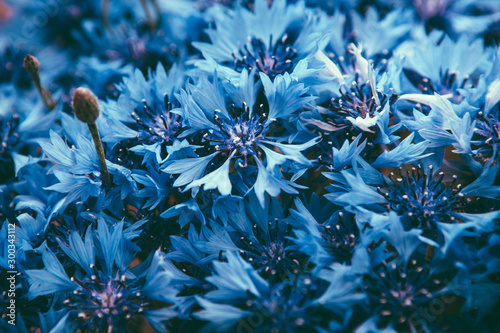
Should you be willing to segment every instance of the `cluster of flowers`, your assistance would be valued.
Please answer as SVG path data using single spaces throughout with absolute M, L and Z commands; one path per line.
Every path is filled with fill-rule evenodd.
M 0 332 L 359 332 L 500 332 L 500 283 L 500 1 L 483 0 L 293 0 L 122 0 L 0 0 Z M 15 271 L 15 326 L 10 312 L 12 275 Z

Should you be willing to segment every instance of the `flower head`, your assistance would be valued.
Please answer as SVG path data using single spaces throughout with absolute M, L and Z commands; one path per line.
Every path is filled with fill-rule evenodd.
M 265 139 L 265 135 L 269 128 L 266 124 L 267 116 L 263 111 L 261 116 L 251 115 L 249 108 L 245 102 L 241 109 L 240 116 L 236 116 L 225 123 L 218 115 L 218 109 L 214 113 L 214 120 L 219 128 L 218 132 L 204 134 L 204 138 L 209 141 L 216 143 L 215 149 L 218 151 L 228 151 L 229 153 L 236 152 L 244 157 L 245 161 L 244 167 L 247 167 L 247 156 L 252 155 L 257 155 L 258 149 L 258 145 Z M 232 114 L 236 115 L 236 111 L 233 104 L 231 107 Z
M 461 186 L 455 187 L 457 176 L 454 176 L 449 184 L 443 181 L 445 176 L 444 172 L 440 172 L 437 179 L 431 174 L 424 173 L 419 164 L 417 168 L 413 167 L 412 170 L 402 174 L 401 178 L 397 178 L 392 174 L 389 175 L 389 181 L 386 186 L 387 190 L 377 190 L 387 199 L 391 210 L 396 212 L 403 217 L 403 222 L 407 228 L 417 228 L 425 230 L 431 230 L 436 228 L 436 221 L 443 222 L 447 221 L 452 222 L 455 218 L 450 213 L 463 210 L 465 203 L 464 195 L 461 191 Z
M 169 101 L 167 93 L 165 96 L 163 110 L 159 113 L 152 109 L 145 100 L 143 101 L 144 105 L 142 109 L 137 109 L 132 113 L 132 117 L 137 123 L 139 130 L 138 140 L 144 140 L 165 142 L 169 142 L 173 140 L 181 129 L 180 117 L 172 112 L 171 114 L 172 105 Z
M 139 9 L 133 4 L 109 6 L 109 0 L 105 0 L 111 10 L 107 13 L 102 13 L 110 16 L 108 20 L 92 19 L 88 18 L 75 35 L 78 42 L 78 46 L 84 53 L 89 55 L 97 52 L 100 58 L 109 61 L 114 61 L 124 64 L 131 64 L 145 75 L 148 75 L 149 70 L 154 70 L 160 62 L 167 70 L 184 55 L 184 45 L 176 34 L 182 34 L 182 28 L 193 29 L 193 26 L 177 26 L 179 20 L 174 18 L 170 19 L 155 20 L 151 17 L 146 20 L 141 19 L 144 8 Z M 163 14 L 156 11 L 155 16 L 159 17 Z
M 471 139 L 472 148 L 474 153 L 474 157 L 484 162 L 491 158 L 496 159 L 495 152 L 497 156 L 500 151 L 500 109 L 494 110 L 486 115 L 480 111 L 476 117 L 474 133 Z
M 363 277 L 363 287 L 372 308 L 377 317 L 377 327 L 382 328 L 389 325 L 398 330 L 403 329 L 408 329 L 413 326 L 418 327 L 426 326 L 425 321 L 425 316 L 422 312 L 425 304 L 429 304 L 433 298 L 435 293 L 441 290 L 446 286 L 446 282 L 436 277 L 433 277 L 428 263 L 413 259 L 408 263 L 394 261 L 387 263 L 382 263 L 368 274 Z
M 113 279 L 106 281 L 101 281 L 99 272 L 96 269 L 94 275 L 81 281 L 73 276 L 71 280 L 77 283 L 80 287 L 69 294 L 69 298 L 64 303 L 69 309 L 73 309 L 78 312 L 76 321 L 83 321 L 80 325 L 81 329 L 105 330 L 114 329 L 124 329 L 123 324 L 134 316 L 140 315 L 144 310 L 150 308 L 150 301 L 145 297 L 141 295 L 141 288 L 137 286 L 130 286 L 124 274 Z
M 403 87 L 411 92 L 415 87 L 423 93 L 432 95 L 436 93 L 452 100 L 457 103 L 461 102 L 464 98 L 460 93 L 459 89 L 476 87 L 479 74 L 488 72 L 488 51 L 484 49 L 481 39 L 470 41 L 464 37 L 454 41 L 441 33 L 436 31 L 417 43 L 408 41 L 400 46 L 396 53 L 405 57 L 403 61 L 403 69 L 406 76 L 414 86 Z
M 293 59 L 297 57 L 297 53 L 289 43 L 288 40 L 288 36 L 285 34 L 279 41 L 273 44 L 272 36 L 271 35 L 268 43 L 258 38 L 254 37 L 241 49 L 237 53 L 233 53 L 234 63 L 235 70 L 239 72 L 244 68 L 250 71 L 254 68 L 256 68 L 261 72 L 273 77 L 279 74 L 283 74 L 294 67 Z
M 204 309 L 196 313 L 196 317 L 208 321 L 207 329 L 219 331 L 250 328 L 257 332 L 279 332 L 285 330 L 307 330 L 317 325 L 324 324 L 327 320 L 306 305 L 311 303 L 317 295 L 316 287 L 311 278 L 298 279 L 294 282 L 275 284 L 270 284 L 259 277 L 252 267 L 238 256 L 228 252 L 226 255 L 228 262 L 214 262 L 215 273 L 206 279 L 218 289 L 209 292 L 204 298 L 197 298 L 198 302 Z M 261 325 L 255 325 L 252 320 L 252 316 L 259 316 L 263 319 Z
M 143 272 L 145 279 L 135 275 L 127 268 L 133 257 L 129 241 L 124 237 L 133 236 L 123 229 L 123 222 L 109 229 L 104 221 L 99 221 L 96 231 L 88 227 L 83 238 L 75 231 L 70 233 L 67 240 L 57 239 L 60 248 L 71 265 L 65 269 L 49 248 L 44 251 L 42 257 L 45 267 L 41 269 L 33 269 L 26 272 L 30 283 L 29 298 L 41 297 L 66 296 L 62 304 L 69 311 L 69 317 L 61 320 L 60 325 L 64 327 L 72 322 L 80 329 L 129 332 L 129 323 L 140 315 L 150 319 L 153 325 L 156 319 L 153 314 L 152 305 L 152 299 L 157 299 L 165 301 L 176 293 L 168 286 L 170 279 L 163 272 L 157 256 L 147 271 Z M 161 291 L 155 290 L 151 286 L 155 283 L 164 284 Z M 98 240 L 94 244 L 94 236 Z
M 288 238 L 292 236 L 292 228 L 283 217 L 283 211 L 279 207 L 275 199 L 271 199 L 271 204 L 260 207 L 254 194 L 242 202 L 236 203 L 223 214 L 219 209 L 219 214 L 227 216 L 223 221 L 235 230 L 228 232 L 215 223 L 211 223 L 211 230 L 203 227 L 202 231 L 210 241 L 201 241 L 197 243 L 199 249 L 215 255 L 221 251 L 230 249 L 239 252 L 242 258 L 251 264 L 261 276 L 272 281 L 280 281 L 287 280 L 291 274 L 296 274 L 300 271 L 308 269 L 300 264 L 305 258 L 300 253 L 289 250 L 292 243 Z
M 297 65 L 298 61 L 305 58 L 317 48 L 323 33 L 315 25 L 315 20 L 310 14 L 309 10 L 304 8 L 303 4 L 288 4 L 283 0 L 274 1 L 270 6 L 266 0 L 256 0 L 253 6 L 253 11 L 250 11 L 240 4 L 232 11 L 218 7 L 214 13 L 215 17 L 216 27 L 206 31 L 212 43 L 196 42 L 192 44 L 202 52 L 206 60 L 197 61 L 196 66 L 211 74 L 216 69 L 225 76 L 237 79 L 238 73 L 245 69 L 251 71 L 255 68 L 255 74 L 264 73 L 272 78 L 290 71 Z M 299 21 L 307 27 L 298 32 L 296 25 Z M 279 14 L 279 22 L 271 18 Z
M 104 129 L 103 141 L 111 145 L 114 151 L 112 155 L 113 161 L 120 165 L 131 166 L 140 164 L 139 156 L 144 156 L 143 164 L 159 163 L 166 158 L 169 151 L 178 151 L 173 147 L 186 148 L 178 141 L 182 128 L 182 117 L 173 108 L 178 104 L 174 94 L 179 90 L 183 75 L 180 68 L 173 66 L 168 76 L 162 64 L 158 64 L 156 72 L 150 74 L 147 80 L 141 72 L 136 70 L 130 78 L 125 78 L 123 83 L 118 88 L 120 95 L 117 101 L 108 101 L 103 107 L 103 112 L 112 125 Z M 116 132 L 116 127 L 120 127 L 120 131 Z
M 307 166 L 312 163 L 300 153 L 314 145 L 317 138 L 301 144 L 287 144 L 278 142 L 275 137 L 282 129 L 276 130 L 278 119 L 282 119 L 286 123 L 298 107 L 310 100 L 309 96 L 304 95 L 303 85 L 292 81 L 289 75 L 277 76 L 273 83 L 265 74 L 261 74 L 267 105 L 267 111 L 263 105 L 257 106 L 254 80 L 245 69 L 241 74 L 239 86 L 227 84 L 222 87 L 217 76 L 212 84 L 204 77 L 200 78 L 197 85 L 188 85 L 187 91 L 182 91 L 178 98 L 182 106 L 182 115 L 186 128 L 184 135 L 196 136 L 203 132 L 203 139 L 197 152 L 200 157 L 191 159 L 181 159 L 165 163 L 164 172 L 180 175 L 174 183 L 174 187 L 187 185 L 186 189 L 194 188 L 204 185 L 204 189 L 218 189 L 221 194 L 226 195 L 230 194 L 232 189 L 229 173 L 233 164 L 242 169 L 248 168 L 251 173 L 257 165 L 257 176 L 254 187 L 262 207 L 264 203 L 264 193 L 268 192 L 275 196 L 282 190 L 289 193 L 296 193 L 290 183 L 276 176 L 278 165 L 290 167 L 291 171 L 300 165 Z M 239 101 L 243 108 L 239 109 L 231 101 Z M 263 163 L 268 163 L 266 168 Z

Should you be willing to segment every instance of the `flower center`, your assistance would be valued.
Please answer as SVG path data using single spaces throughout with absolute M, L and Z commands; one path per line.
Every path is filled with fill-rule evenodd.
M 334 225 L 320 225 L 320 233 L 325 241 L 327 242 L 327 248 L 332 256 L 334 256 L 340 263 L 349 263 L 352 258 L 353 252 L 358 240 L 359 232 L 353 219 L 346 221 L 341 211 L 339 214 L 340 218 L 339 222 Z
M 461 199 L 463 196 L 460 183 L 456 188 L 453 188 L 457 180 L 457 176 L 453 176 L 452 182 L 448 185 L 443 181 L 444 177 L 444 173 L 440 172 L 437 179 L 430 175 L 426 175 L 422 170 L 420 166 L 407 172 L 403 177 L 395 179 L 393 172 L 389 176 L 390 182 L 386 183 L 387 191 L 385 192 L 378 188 L 378 192 L 386 197 L 389 202 L 390 209 L 396 212 L 403 217 L 403 222 L 408 229 L 415 228 L 421 228 L 425 230 L 435 229 L 435 221 L 446 222 L 454 222 L 455 218 L 450 215 L 452 212 L 461 210 L 465 207 Z
M 138 140 L 149 140 L 157 142 L 170 142 L 180 130 L 181 126 L 180 116 L 171 112 L 172 108 L 172 104 L 169 102 L 167 94 L 165 96 L 164 104 L 166 109 L 158 112 L 149 106 L 145 100 L 142 101 L 144 105 L 142 111 L 140 111 L 136 108 L 132 115 L 132 117 L 136 122 L 139 128 Z
M 363 119 L 369 119 L 373 118 L 376 111 L 384 110 L 383 109 L 388 101 L 391 105 L 398 97 L 395 93 L 389 99 L 387 95 L 379 92 L 377 97 L 378 101 L 374 98 L 371 86 L 367 83 L 359 84 L 353 81 L 351 88 L 340 88 L 339 91 L 341 95 L 341 98 L 331 100 L 330 110 L 333 111 L 329 116 L 327 122 L 331 125 L 341 129 L 353 124 L 349 119 L 353 118 L 356 119 L 359 117 Z
M 249 38 L 249 42 L 241 49 L 237 53 L 233 53 L 234 63 L 234 67 L 236 71 L 240 72 L 244 69 L 252 70 L 253 68 L 257 68 L 262 72 L 274 78 L 276 75 L 285 73 L 293 67 L 293 59 L 297 56 L 297 52 L 289 43 L 288 37 L 285 33 L 285 35 L 274 44 L 273 45 L 272 34 L 270 37 L 268 46 L 262 39 L 254 37 Z
M 81 319 L 86 320 L 95 321 L 96 317 L 100 319 L 105 318 L 104 321 L 110 323 L 109 317 L 123 318 L 128 319 L 137 313 L 141 313 L 149 304 L 137 288 L 132 288 L 127 285 L 127 281 L 124 275 L 120 278 L 106 282 L 101 281 L 98 276 L 96 269 L 96 275 L 92 275 L 92 279 L 81 281 L 76 278 L 72 278 L 81 288 L 74 291 L 64 303 L 67 307 L 80 311 L 77 316 Z M 98 326 L 101 324 L 95 323 L 93 324 Z
M 256 269 L 260 271 L 261 275 L 267 278 L 279 278 L 283 273 L 292 271 L 297 268 L 299 263 L 290 253 L 285 251 L 287 244 L 287 236 L 291 228 L 280 227 L 278 219 L 275 219 L 274 223 L 269 221 L 267 231 L 262 229 L 256 224 L 253 225 L 253 229 L 254 237 L 240 236 L 240 243 L 243 257 L 255 266 Z
M 495 114 L 491 113 L 486 116 L 480 111 L 476 117 L 476 129 L 472 141 L 473 147 L 477 153 L 475 156 L 478 159 L 484 159 L 495 158 L 494 154 L 495 148 L 497 152 L 500 148 L 500 120 L 498 116 L 500 109 Z
M 227 121 L 225 121 L 218 116 L 219 110 L 214 111 L 214 121 L 220 129 L 211 133 L 205 133 L 204 138 L 208 141 L 217 143 L 215 149 L 219 151 L 227 151 L 232 152 L 236 150 L 240 154 L 244 156 L 245 162 L 244 168 L 247 166 L 247 159 L 248 155 L 258 155 L 257 146 L 260 141 L 264 139 L 267 128 L 265 122 L 267 119 L 267 114 L 263 113 L 261 117 L 250 115 L 250 110 L 246 103 L 243 103 L 242 111 L 240 116 L 232 118 Z M 231 107 L 231 114 L 235 115 L 234 104 Z

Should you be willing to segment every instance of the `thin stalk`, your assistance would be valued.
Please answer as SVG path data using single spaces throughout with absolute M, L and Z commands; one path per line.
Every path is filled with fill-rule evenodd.
M 97 127 L 95 123 L 89 123 L 87 124 L 91 135 L 97 152 L 101 166 L 103 178 L 105 183 L 109 187 L 111 186 L 111 182 L 110 175 L 109 175 L 106 163 L 105 154 Z

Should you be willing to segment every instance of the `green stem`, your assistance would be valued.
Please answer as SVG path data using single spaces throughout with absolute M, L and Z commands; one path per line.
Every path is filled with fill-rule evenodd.
M 109 188 L 111 186 L 111 182 L 110 175 L 109 175 L 106 163 L 105 154 L 97 127 L 95 123 L 87 123 L 88 127 L 92 137 L 99 159 L 101 165 L 102 173 L 104 181 Z
M 57 104 L 53 99 L 52 95 L 48 89 L 44 87 L 42 87 L 42 89 L 43 93 L 42 98 L 45 104 L 49 111 L 53 110 Z
M 109 10 L 110 0 L 103 0 L 101 4 L 101 9 L 103 25 L 105 29 L 108 33 L 111 32 L 111 28 L 109 20 Z
M 156 13 L 157 19 L 157 24 L 155 25 L 160 26 L 161 24 L 161 13 L 159 5 L 157 0 L 152 0 L 153 6 Z
M 141 0 L 141 4 L 145 12 L 146 17 L 148 22 L 149 28 L 150 26 L 151 33 L 154 33 L 156 29 L 156 27 L 155 23 L 153 19 L 150 11 L 146 0 Z
M 32 78 L 35 86 L 45 105 L 48 109 L 50 111 L 54 109 L 57 103 L 53 100 L 52 96 L 49 90 L 41 85 L 41 83 L 40 78 L 38 74 L 32 74 Z

